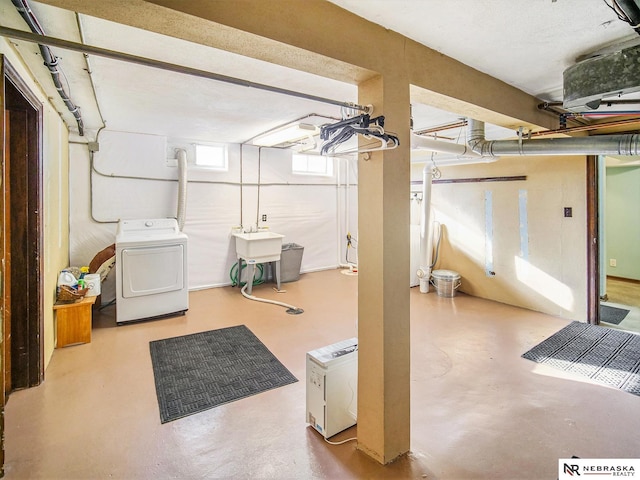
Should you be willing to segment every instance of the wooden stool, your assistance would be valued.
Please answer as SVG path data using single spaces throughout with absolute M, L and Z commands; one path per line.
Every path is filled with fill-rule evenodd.
M 57 323 L 56 332 L 56 348 L 59 348 L 74 344 L 91 343 L 92 317 L 92 306 L 97 297 L 92 296 L 86 297 L 74 303 L 56 303 L 53 307 L 56 312 L 56 319 Z

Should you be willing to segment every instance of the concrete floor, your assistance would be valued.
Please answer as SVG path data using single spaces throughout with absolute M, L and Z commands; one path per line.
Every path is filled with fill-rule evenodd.
M 383 467 L 356 449 L 355 442 L 331 446 L 305 424 L 305 352 L 356 335 L 357 279 L 334 270 L 302 275 L 300 281 L 283 285 L 288 293 L 276 294 L 269 283 L 253 289 L 256 296 L 279 299 L 306 309 L 302 316 L 287 315 L 283 308 L 244 299 L 236 287 L 191 292 L 190 309 L 186 316 L 116 327 L 112 306 L 94 317 L 93 343 L 56 349 L 41 386 L 11 394 L 6 409 L 6 478 L 11 479 L 162 479 L 166 478 L 301 479 L 556 479 L 559 457 L 615 458 L 640 457 L 640 397 L 584 381 L 520 358 L 521 354 L 570 322 L 565 320 L 463 295 L 449 299 L 411 289 L 412 355 L 412 430 L 411 453 L 393 464 Z M 161 425 L 155 391 L 148 341 L 240 324 L 246 324 L 300 381 L 296 383 Z M 356 426 L 332 438 L 337 441 L 357 434 Z

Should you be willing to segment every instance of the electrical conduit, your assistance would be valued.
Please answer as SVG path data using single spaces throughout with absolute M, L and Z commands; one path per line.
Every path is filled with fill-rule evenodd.
M 58 59 L 52 52 L 49 47 L 38 42 L 38 46 L 42 56 L 45 65 L 48 69 L 55 87 L 65 105 L 76 120 L 80 137 L 84 135 L 84 124 L 79 109 L 71 100 L 68 94 L 64 89 L 60 80 L 60 76 L 61 72 L 58 68 Z M 44 37 L 44 31 L 34 14 L 26 0 L 11 0 L 14 5 L 23 19 L 31 30 L 33 32 Z

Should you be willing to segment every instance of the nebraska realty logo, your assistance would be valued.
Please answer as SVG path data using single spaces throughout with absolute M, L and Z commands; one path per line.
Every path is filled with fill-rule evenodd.
M 579 478 L 618 477 L 636 477 L 640 479 L 640 459 L 593 459 L 571 458 L 569 459 L 559 459 L 559 475 L 558 480 L 574 479 Z

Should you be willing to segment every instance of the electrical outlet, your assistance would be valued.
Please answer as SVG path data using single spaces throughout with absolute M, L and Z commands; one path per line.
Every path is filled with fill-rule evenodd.
M 564 207 L 564 217 L 572 217 L 572 207 Z
M 265 222 L 267 221 L 267 216 L 268 215 L 264 214 L 262 216 L 262 221 Z
M 615 259 L 610 259 L 609 262 L 609 266 L 614 267 L 618 266 L 617 265 L 617 260 Z

